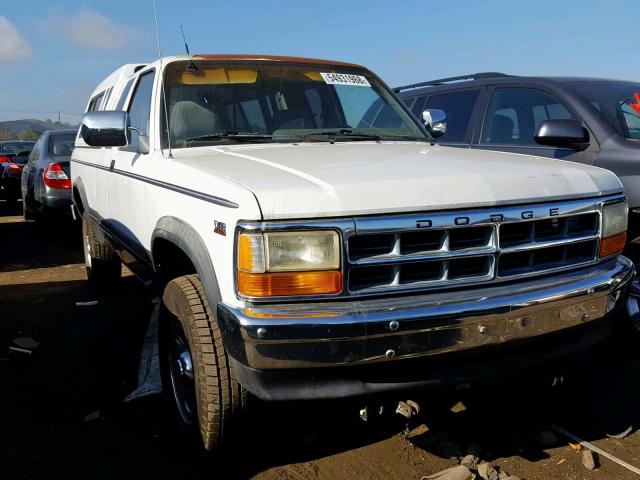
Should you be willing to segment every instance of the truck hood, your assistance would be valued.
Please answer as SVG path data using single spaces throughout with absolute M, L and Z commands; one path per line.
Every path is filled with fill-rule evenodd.
M 616 176 L 607 170 L 570 162 L 501 152 L 434 146 L 424 143 L 394 142 L 347 142 L 331 144 L 325 143 L 246 145 L 223 147 L 201 147 L 176 151 L 175 159 L 199 170 L 226 176 L 245 186 L 256 196 L 265 220 L 341 216 L 493 206 L 597 196 L 621 192 L 623 187 Z

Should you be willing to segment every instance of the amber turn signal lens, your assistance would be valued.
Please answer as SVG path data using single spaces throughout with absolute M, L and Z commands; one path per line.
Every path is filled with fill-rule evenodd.
M 342 292 L 343 279 L 340 271 L 285 272 L 256 274 L 239 271 L 238 276 L 238 290 L 240 294 L 249 297 L 269 297 L 278 296 L 335 294 Z
M 615 254 L 620 253 L 623 249 L 625 245 L 626 241 L 626 232 L 624 232 L 601 240 L 599 256 L 602 258 Z

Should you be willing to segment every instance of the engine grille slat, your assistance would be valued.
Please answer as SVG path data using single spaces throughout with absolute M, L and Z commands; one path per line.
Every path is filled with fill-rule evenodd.
M 380 231 L 375 230 L 375 219 L 362 219 L 362 233 L 354 233 L 347 241 L 347 290 L 355 294 L 472 284 L 536 275 L 589 264 L 597 261 L 600 214 L 593 201 L 577 209 L 572 204 L 571 209 L 532 207 L 531 216 L 524 219 L 525 207 L 521 207 L 523 219 L 500 215 L 490 216 L 475 212 L 453 212 L 447 216 L 439 213 L 435 221 L 421 220 L 413 222 L 414 229 L 406 221 L 406 215 L 396 222 L 393 216 L 384 217 Z

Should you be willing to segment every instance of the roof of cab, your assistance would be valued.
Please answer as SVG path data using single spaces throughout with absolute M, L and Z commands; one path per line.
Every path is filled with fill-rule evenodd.
M 264 55 L 252 54 L 198 54 L 193 56 L 194 59 L 215 60 L 228 60 L 251 61 L 264 61 L 287 62 L 324 65 L 343 66 L 347 67 L 364 68 L 363 66 L 356 64 L 346 62 L 312 58 L 287 56 Z
M 188 61 L 189 59 L 200 60 L 237 61 L 257 62 L 255 61 L 276 62 L 282 62 L 320 65 L 357 68 L 366 70 L 366 67 L 357 64 L 340 61 L 301 57 L 283 56 L 252 54 L 195 54 L 190 57 L 186 55 L 161 57 L 146 65 L 148 67 L 156 66 L 161 63 L 165 64 L 178 61 Z
M 190 57 L 186 55 L 176 56 L 168 56 L 160 58 L 146 64 L 141 63 L 131 64 L 125 64 L 114 71 L 97 85 L 91 94 L 91 98 L 115 84 L 119 81 L 126 80 L 137 72 L 147 67 L 155 67 L 161 64 L 166 64 L 178 61 L 187 61 L 191 59 L 200 60 L 243 61 L 259 61 L 282 62 L 310 64 L 367 69 L 361 65 L 339 61 L 301 57 L 249 54 L 196 54 Z
M 111 86 L 112 86 L 119 80 L 128 78 L 132 75 L 138 70 L 144 67 L 147 64 L 141 63 L 137 63 L 135 64 L 126 64 L 120 67 L 114 71 L 98 84 L 94 90 L 91 95 L 92 98 L 98 93 L 105 90 Z

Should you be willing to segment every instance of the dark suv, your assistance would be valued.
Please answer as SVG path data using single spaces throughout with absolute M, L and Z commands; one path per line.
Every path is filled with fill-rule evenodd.
M 600 166 L 616 173 L 624 184 L 630 207 L 629 241 L 640 241 L 640 83 L 611 80 L 568 77 L 524 77 L 495 73 L 481 73 L 466 76 L 449 78 L 400 87 L 395 90 L 416 116 L 421 119 L 440 144 L 465 148 L 493 150 L 555 158 Z

